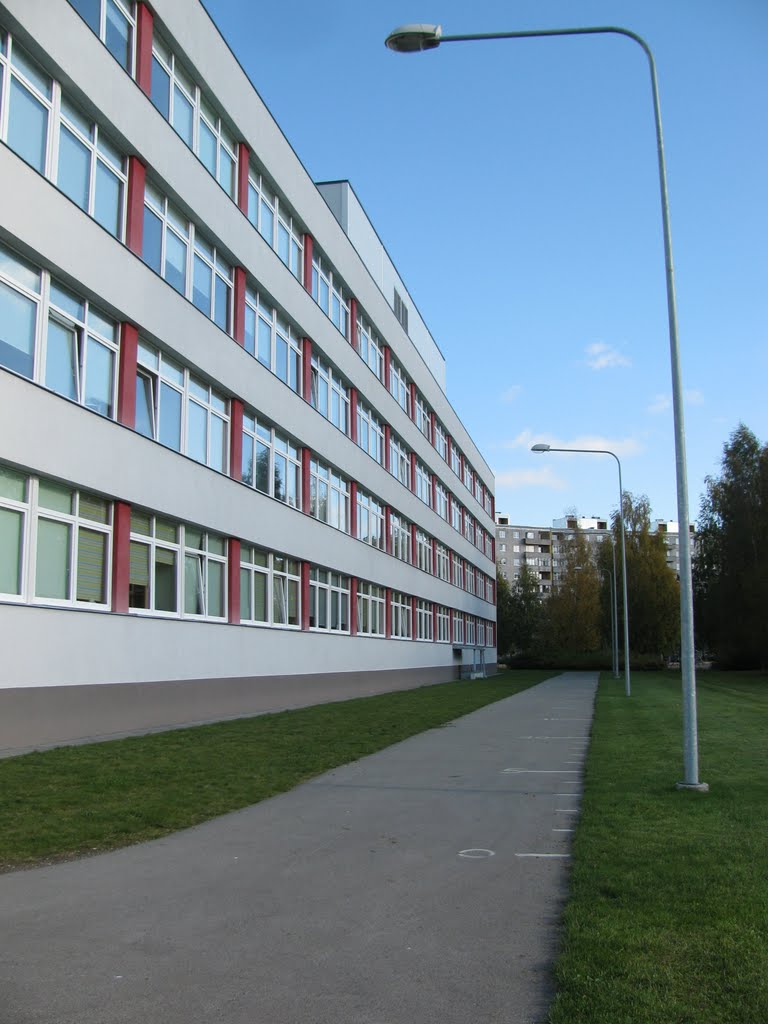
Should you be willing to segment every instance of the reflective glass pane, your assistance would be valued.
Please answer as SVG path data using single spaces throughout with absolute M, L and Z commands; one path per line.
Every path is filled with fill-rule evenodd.
M 230 327 L 230 287 L 222 278 L 217 275 L 215 277 L 215 297 L 214 322 L 224 331 L 229 333 Z
M 187 448 L 186 454 L 200 462 L 205 463 L 207 456 L 207 430 L 208 414 L 206 410 L 195 402 L 190 401 L 188 405 Z
M 159 442 L 179 452 L 181 439 L 181 394 L 162 381 L 160 394 L 159 433 Z
M 170 77 L 165 69 L 160 63 L 154 55 L 152 59 L 151 82 L 151 99 L 153 103 L 166 120 L 169 120 L 170 110 Z
M 50 100 L 52 93 L 52 85 L 51 78 L 43 72 L 39 66 L 24 50 L 15 40 L 12 52 L 12 65 L 20 71 L 27 80 L 35 88 L 46 98 Z
M 40 506 L 49 509 L 68 514 L 72 514 L 73 495 L 71 489 L 63 485 L 47 480 L 40 480 L 38 501 Z
M 95 522 L 106 524 L 109 520 L 109 503 L 105 499 L 101 498 L 96 495 L 85 492 L 80 492 L 79 497 L 79 513 L 80 517 Z
M 241 475 L 242 481 L 252 486 L 254 483 L 254 439 L 249 435 L 244 433 L 242 439 L 242 454 Z
M 113 407 L 114 351 L 89 336 L 87 349 L 86 372 L 84 402 L 87 408 L 91 409 L 106 417 L 113 417 Z
M 286 486 L 287 482 L 287 462 L 284 456 L 275 453 L 274 464 L 274 497 L 285 502 L 287 496 Z
M 135 429 L 146 437 L 154 438 L 154 382 L 149 377 L 137 372 Z
M 285 340 L 278 334 L 276 337 L 276 361 L 275 372 L 280 379 L 287 383 L 288 377 L 287 356 L 288 358 L 288 346 Z
M 106 28 L 104 41 L 108 49 L 126 71 L 131 72 L 132 42 L 132 30 L 130 24 L 124 15 L 112 0 L 106 0 L 107 4 L 106 19 Z
M 211 317 L 212 291 L 212 278 L 213 272 L 209 265 L 196 254 L 194 260 L 193 285 L 193 304 L 207 316 Z
M 253 617 L 255 621 L 268 622 L 267 586 L 268 582 L 267 576 L 261 573 L 254 573 L 254 602 Z
M 256 471 L 255 485 L 258 490 L 266 494 L 270 494 L 270 472 L 269 468 L 270 454 L 270 449 L 260 442 L 257 442 Z
M 93 31 L 98 35 L 100 34 L 100 0 L 70 0 L 74 8 L 82 17 Z
M 207 615 L 214 617 L 224 617 L 224 564 L 220 562 L 209 561 L 207 567 L 208 572 L 207 587 Z
M 17 79 L 13 78 L 11 84 L 7 139 L 8 145 L 24 160 L 41 173 L 44 173 L 47 141 L 48 112 L 45 106 L 28 91 Z
M 283 262 L 287 264 L 289 260 L 289 233 L 286 227 L 278 220 L 278 240 L 277 251 L 280 258 Z
M 37 597 L 66 600 L 70 593 L 70 528 L 67 524 L 39 518 L 38 524 L 36 578 L 35 593 Z
M 252 307 L 246 304 L 245 309 L 244 347 L 248 354 L 255 355 L 256 314 Z
M 0 364 L 29 378 L 33 376 L 34 347 L 37 307 L 36 303 L 0 281 Z
M 259 317 L 258 332 L 258 360 L 271 369 L 271 344 L 272 334 L 271 325 Z
M 241 621 L 250 621 L 253 617 L 252 613 L 251 592 L 251 578 L 252 574 L 247 570 L 241 568 L 240 573 L 240 615 Z
M 176 552 L 165 549 L 157 548 L 155 552 L 155 609 L 160 611 L 173 612 L 177 611 L 178 606 L 177 597 L 177 587 Z
M 0 465 L 0 496 L 23 502 L 26 500 L 26 488 L 27 478 L 23 475 Z
M 212 175 L 216 176 L 216 159 L 217 141 L 215 135 L 204 120 L 200 117 L 199 124 L 198 155 L 203 163 Z
M 21 570 L 23 523 L 23 512 L 0 508 L 0 593 L 16 595 L 21 594 Z
M 162 242 L 162 221 L 150 209 L 145 206 L 144 211 L 143 238 L 143 245 L 142 256 L 144 261 L 159 274 L 161 270 Z
M 184 614 L 199 615 L 204 615 L 204 603 L 202 557 L 197 555 L 185 555 L 184 584 Z
M 89 196 L 91 155 L 91 151 L 67 129 L 62 126 L 59 141 L 59 158 L 57 182 L 62 191 L 82 209 L 87 211 Z
M 184 94 L 176 86 L 174 89 L 173 126 L 188 146 L 191 148 L 193 140 L 193 109 L 192 105 Z
M 260 206 L 260 218 L 259 229 L 260 233 L 270 246 L 273 246 L 274 228 L 274 212 L 262 198 Z
M 222 473 L 226 471 L 227 442 L 227 435 L 226 422 L 217 416 L 211 415 L 211 430 L 209 464 L 213 468 Z
M 219 182 L 231 197 L 233 198 L 236 178 L 235 171 L 235 162 L 227 151 L 222 147 L 220 151 Z
M 77 575 L 76 599 L 80 601 L 104 604 L 106 599 L 106 556 L 107 538 L 105 534 L 95 531 L 81 528 L 78 532 Z
M 148 545 L 131 541 L 130 546 L 129 595 L 129 607 L 136 608 L 150 608 L 149 571 L 149 563 L 150 549 Z
M 48 324 L 45 383 L 47 387 L 68 398 L 75 400 L 79 400 L 78 389 L 77 337 L 75 331 L 51 319 Z
M 97 160 L 96 169 L 95 199 L 93 215 L 97 222 L 115 237 L 121 237 L 122 229 L 122 181 L 101 160 Z
M 186 275 L 187 245 L 173 231 L 166 231 L 165 279 L 183 296 L 186 292 Z

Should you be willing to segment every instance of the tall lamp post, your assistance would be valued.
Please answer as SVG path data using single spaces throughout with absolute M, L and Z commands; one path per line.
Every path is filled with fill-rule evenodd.
M 627 29 L 611 26 L 569 28 L 444 36 L 440 25 L 410 24 L 394 30 L 385 41 L 387 47 L 398 52 L 415 52 L 437 48 L 441 43 L 541 37 L 614 34 L 630 38 L 643 49 L 649 63 L 656 133 L 664 243 L 673 401 L 678 517 L 680 525 L 681 641 L 681 660 L 683 703 L 684 781 L 677 784 L 679 788 L 707 791 L 708 785 L 699 782 L 696 706 L 696 689 L 693 623 L 693 600 L 686 458 L 681 374 L 666 173 L 659 97 L 655 62 L 649 46 L 641 36 Z
M 612 671 L 615 679 L 619 678 L 618 663 L 617 620 L 615 566 L 615 546 L 614 549 L 614 573 L 607 569 L 600 570 L 601 575 L 608 578 L 609 585 L 611 620 Z
M 628 602 L 625 533 L 622 478 L 620 460 L 614 452 L 606 450 L 566 448 L 558 448 L 542 443 L 532 445 L 531 451 L 538 453 L 555 452 L 563 452 L 591 454 L 604 454 L 612 456 L 617 461 L 619 485 L 619 501 L 618 512 L 620 521 L 622 562 L 624 623 L 625 696 L 631 696 L 629 645 Z

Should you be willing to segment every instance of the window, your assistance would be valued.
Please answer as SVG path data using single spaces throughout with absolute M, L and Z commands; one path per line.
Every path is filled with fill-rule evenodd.
M 289 207 L 280 199 L 263 176 L 252 165 L 249 169 L 248 194 L 248 218 L 261 235 L 297 279 L 301 282 L 303 275 L 303 231 L 291 214 Z
M 477 619 L 477 642 L 478 646 L 483 647 L 486 645 L 486 636 L 485 621 L 481 619 Z
M 474 595 L 476 592 L 476 575 L 474 566 L 467 562 L 465 576 L 465 587 L 467 592 Z
M 35 354 L 42 283 L 40 272 L 10 251 L 0 245 L 0 365 L 33 380 L 35 369 Z
M 436 575 L 442 580 L 450 582 L 450 559 L 449 552 L 446 546 L 438 542 L 436 546 Z
M 44 350 L 44 384 L 52 390 L 106 417 L 114 418 L 118 346 L 118 327 L 115 321 L 103 314 L 86 300 L 81 299 L 52 280 Z
M 422 463 L 417 461 L 416 466 L 416 494 L 418 498 L 428 506 L 431 507 L 432 501 L 432 479 L 430 473 Z
M 115 237 L 122 240 L 124 236 L 124 210 L 127 185 L 126 162 L 123 156 L 110 142 L 99 127 L 62 96 L 60 103 L 60 115 L 58 127 L 58 161 L 54 179 L 59 188 L 71 199 Z
M 181 558 L 180 525 L 157 516 L 134 509 L 131 514 L 130 566 L 129 589 L 129 608 L 176 615 L 180 614 L 179 587 L 180 562 Z
M 184 616 L 221 619 L 226 617 L 225 583 L 227 567 L 226 556 L 227 550 L 225 538 L 187 525 L 184 529 L 184 603 L 183 612 Z
M 151 86 L 151 100 L 156 107 L 232 199 L 236 201 L 237 173 L 237 146 L 233 133 L 228 130 L 218 114 L 204 96 L 192 77 L 185 70 L 172 51 L 155 32 L 153 43 Z
M 384 636 L 386 627 L 385 614 L 386 589 L 375 584 L 359 581 L 358 585 L 357 602 L 357 631 L 359 635 Z
M 390 358 L 390 373 L 389 388 L 390 392 L 395 399 L 408 416 L 410 416 L 411 395 L 409 382 L 402 368 L 394 357 Z
M 450 642 L 450 614 L 448 608 L 439 604 L 437 607 L 437 632 L 436 641 L 440 643 L 446 643 Z
M 384 508 L 382 504 L 364 491 L 358 487 L 357 496 L 357 537 L 364 542 L 380 550 L 384 550 L 386 546 L 385 517 Z
M 345 338 L 349 336 L 349 304 L 342 285 L 329 266 L 318 254 L 313 254 L 311 294 L 323 311 L 332 321 Z
M 456 475 L 460 477 L 461 459 L 461 453 L 452 442 L 450 452 L 450 462 L 451 468 Z
M 310 514 L 315 518 L 343 532 L 349 532 L 349 482 L 333 469 L 313 458 L 310 463 Z
M 140 340 L 137 358 L 136 416 L 135 427 L 137 431 L 222 473 L 229 473 L 229 402 L 222 394 L 163 353 Z
M 363 317 L 359 315 L 357 323 L 357 336 L 360 356 L 379 380 L 383 380 L 384 372 L 384 363 L 381 343 L 370 325 Z
M 243 418 L 242 481 L 248 485 L 297 509 L 301 507 L 301 464 L 299 450 L 296 444 L 266 423 L 258 419 L 254 413 L 244 412 Z
M 52 119 L 54 83 L 27 54 L 15 40 L 9 36 L 0 40 L 0 66 L 3 72 L 4 126 L 4 139 L 12 150 L 41 174 L 46 174 L 49 145 L 49 127 Z
M 240 593 L 241 622 L 250 624 L 273 625 L 300 628 L 300 566 L 297 560 L 264 551 L 251 545 L 241 544 Z
M 408 308 L 395 288 L 393 306 L 395 315 L 398 320 L 406 332 L 408 332 Z
M 416 534 L 417 560 L 417 567 L 426 572 L 432 574 L 433 570 L 432 565 L 432 542 L 430 537 L 420 529 L 417 529 Z
M 383 464 L 384 456 L 384 431 L 381 423 L 374 413 L 363 402 L 358 402 L 357 413 L 357 443 L 365 451 L 379 464 Z
M 401 482 L 404 486 L 410 489 L 410 453 L 406 446 L 392 432 L 390 435 L 390 461 L 389 466 L 391 475 Z
M 475 543 L 475 522 L 472 516 L 465 511 L 464 518 L 464 537 L 473 544 Z
M 411 563 L 411 533 L 410 524 L 399 515 L 393 512 L 390 515 L 390 549 L 393 556 L 403 561 Z
M 473 486 L 473 480 L 474 476 L 473 471 L 469 463 L 465 457 L 464 462 L 463 480 L 466 487 L 471 491 Z
M 411 597 L 397 591 L 392 591 L 391 600 L 391 638 L 396 639 L 412 639 Z
M 7 467 L 0 466 L 0 593 L 5 598 L 77 606 L 108 608 L 111 553 L 111 503 L 100 497 L 42 478 L 29 477 Z
M 435 424 L 435 431 L 434 444 L 436 449 L 443 460 L 447 461 L 448 457 L 447 446 L 447 436 L 443 428 L 440 423 L 436 421 Z
M 310 597 L 309 620 L 310 629 L 349 633 L 349 621 L 350 582 L 348 576 L 313 567 L 310 571 Z
M 476 642 L 476 626 L 475 617 L 471 615 L 466 615 L 466 643 L 469 645 L 474 646 Z
M 246 292 L 244 348 L 297 393 L 301 393 L 302 346 L 300 338 L 295 330 L 262 295 L 249 287 Z
M 432 432 L 430 411 L 421 396 L 417 394 L 415 404 L 415 410 L 416 424 L 418 428 L 430 443 L 432 443 Z
M 458 611 L 453 611 L 453 643 L 456 645 L 464 645 L 464 617 L 462 613 Z
M 464 588 L 464 564 L 463 559 L 458 555 L 452 552 L 452 580 L 453 584 L 463 590 Z
M 223 330 L 231 334 L 232 317 L 233 269 L 217 250 L 157 189 L 147 183 L 145 191 L 143 254 L 144 261 Z
M 500 539 L 501 540 L 505 539 L 506 535 L 506 531 L 502 530 L 501 529 L 498 533 L 499 540 Z
M 133 74 L 133 51 L 135 31 L 134 4 L 123 0 L 70 0 L 71 4 L 80 14 L 92 30 L 97 35 L 120 64 L 129 74 Z
M 423 641 L 431 641 L 434 639 L 433 628 L 433 615 L 431 602 L 422 600 L 417 600 L 417 639 Z
M 349 415 L 349 391 L 338 372 L 320 358 L 318 354 L 313 352 L 311 367 L 311 388 L 310 401 L 313 407 L 336 426 L 344 433 L 348 433 Z
M 456 499 L 452 495 L 450 499 L 451 517 L 451 524 L 454 529 L 461 532 L 462 524 L 461 507 Z
M 435 488 L 436 505 L 435 510 L 440 517 L 446 521 L 448 520 L 448 512 L 449 508 L 448 493 L 446 489 L 442 483 L 437 482 Z

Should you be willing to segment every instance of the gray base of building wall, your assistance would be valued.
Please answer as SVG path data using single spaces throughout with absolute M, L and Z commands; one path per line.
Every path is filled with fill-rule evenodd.
M 153 682 L 0 689 L 0 755 L 5 757 L 55 746 L 107 740 L 216 721 L 244 717 L 436 684 L 458 678 L 459 668 L 451 666 L 416 669 L 296 675 L 179 680 Z M 496 673 L 496 665 L 485 666 L 489 675 Z

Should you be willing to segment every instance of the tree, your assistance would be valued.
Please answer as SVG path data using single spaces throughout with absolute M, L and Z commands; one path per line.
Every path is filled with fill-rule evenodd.
M 713 648 L 720 662 L 736 667 L 765 667 L 768 663 L 768 521 L 768 450 L 744 424 L 740 424 L 724 445 L 720 477 L 707 477 L 699 515 L 697 552 L 694 564 L 694 588 L 698 642 Z
M 537 576 L 525 565 L 518 578 L 511 587 L 505 577 L 497 570 L 497 598 L 498 650 L 500 657 L 517 651 L 528 652 L 535 647 L 539 634 L 542 615 L 541 601 Z
M 559 653 L 592 653 L 601 647 L 601 632 L 600 585 L 597 567 L 588 543 L 582 531 L 578 532 L 564 544 L 565 551 L 561 552 L 565 565 L 558 584 L 552 591 L 547 604 L 547 645 L 551 651 Z
M 666 656 L 679 647 L 680 618 L 679 613 L 679 584 L 675 573 L 667 564 L 667 553 L 662 535 L 650 532 L 651 508 L 646 495 L 635 497 L 626 490 L 622 497 L 625 530 L 630 650 L 636 654 Z M 612 528 L 617 555 L 618 618 L 619 636 L 623 636 L 624 622 L 623 595 L 623 573 L 620 554 L 621 548 L 621 526 L 617 509 L 612 516 Z M 611 545 L 603 544 L 599 558 L 600 569 L 613 569 Z

